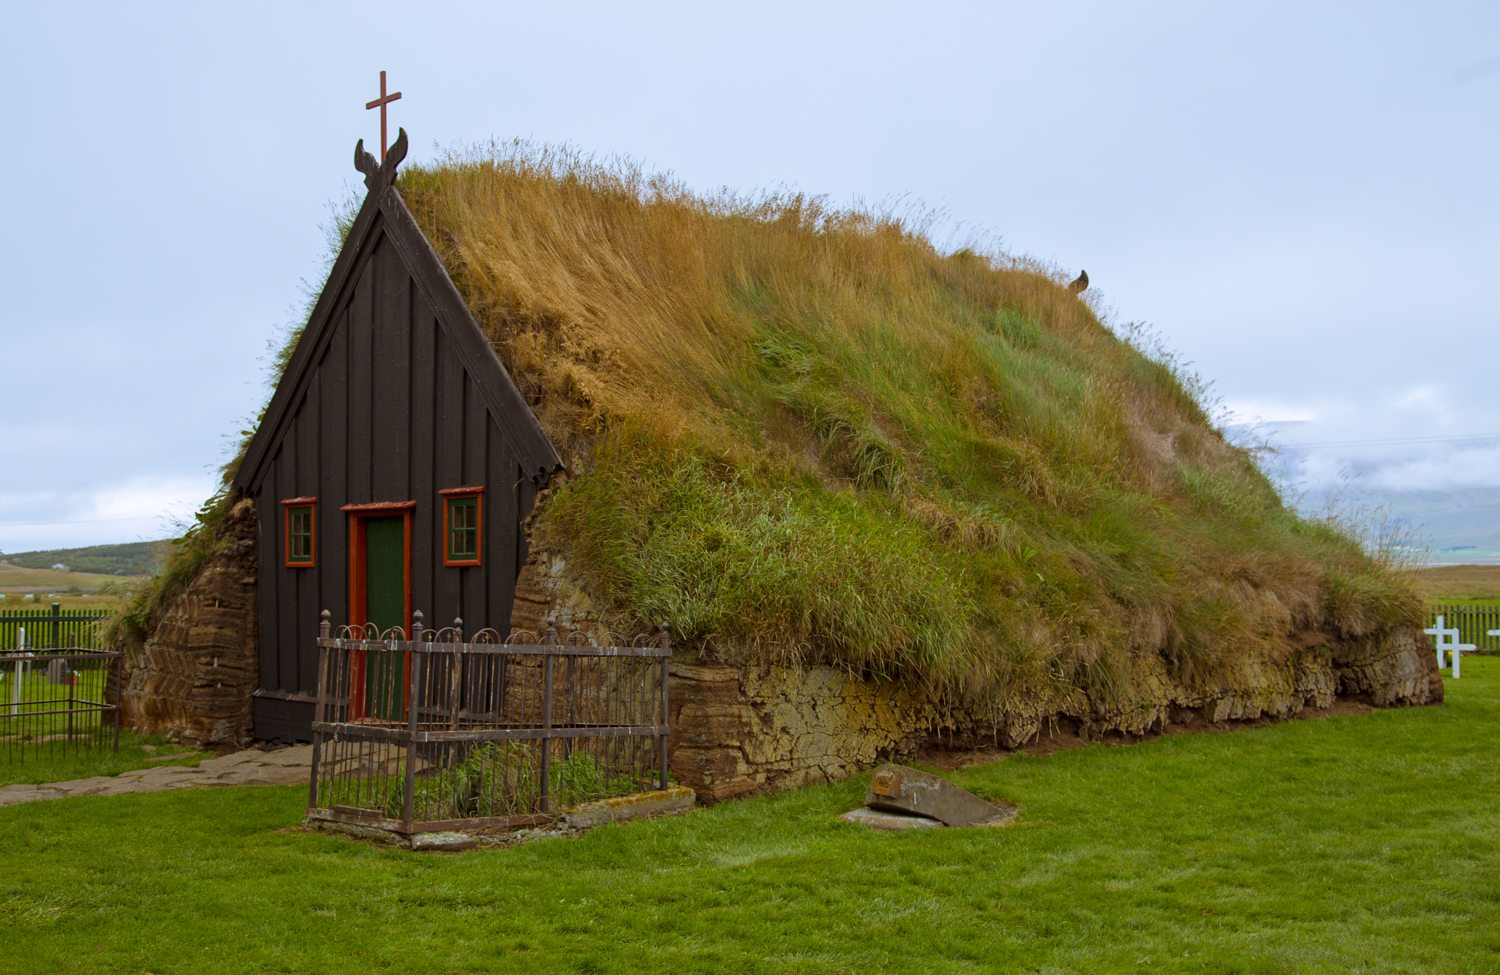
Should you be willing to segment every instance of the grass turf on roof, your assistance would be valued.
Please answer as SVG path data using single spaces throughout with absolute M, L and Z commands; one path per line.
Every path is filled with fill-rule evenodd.
M 831 663 L 868 676 L 908 679 L 965 702 L 1128 705 L 1143 662 L 1157 658 L 1187 695 L 1256 686 L 1298 646 L 1363 639 L 1419 618 L 1420 604 L 1407 581 L 1331 528 L 1291 513 L 1245 453 L 1227 445 L 1170 366 L 1145 356 L 1104 327 L 1088 307 L 1034 267 L 964 251 L 948 256 L 898 222 L 829 208 L 802 195 L 703 197 L 630 168 L 518 145 L 403 171 L 400 190 L 573 473 L 541 511 L 538 532 L 582 571 L 623 632 L 667 618 L 686 644 L 724 659 Z

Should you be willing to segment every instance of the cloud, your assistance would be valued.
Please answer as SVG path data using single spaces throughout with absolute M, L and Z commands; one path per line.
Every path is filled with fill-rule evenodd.
M 1439 401 L 1442 395 L 1441 390 L 1434 386 L 1428 385 L 1421 385 L 1410 389 L 1393 399 L 1393 405 L 1398 408 L 1409 408 L 1415 406 L 1431 406 Z
M 1408 389 L 1393 400 L 1392 406 L 1399 411 L 1424 413 L 1433 418 L 1445 420 L 1452 416 L 1447 389 L 1435 385 L 1423 384 Z
M 1332 390 L 1308 399 L 1241 398 L 1227 404 L 1237 422 L 1227 430 L 1236 443 L 1267 443 L 1275 450 L 1267 462 L 1268 471 L 1292 495 L 1369 491 L 1446 491 L 1500 487 L 1500 411 L 1481 398 L 1448 384 L 1423 381 L 1373 392 L 1368 396 L 1341 395 Z
M 1436 442 L 1386 446 L 1336 446 L 1282 451 L 1269 463 L 1274 476 L 1293 492 L 1371 489 L 1385 491 L 1452 491 L 1479 488 L 1500 488 L 1500 442 L 1485 442 L 1469 444 Z
M 9 552 L 99 544 L 104 542 L 163 538 L 179 534 L 203 500 L 214 492 L 215 477 L 208 474 L 197 477 L 143 475 L 96 488 L 75 491 L 57 490 L 10 491 L 0 494 L 0 551 Z
M 1500 486 L 1500 444 L 1487 446 L 1465 447 L 1436 450 L 1420 458 L 1386 463 L 1372 471 L 1364 480 L 1368 485 L 1376 489 L 1408 491 L 1455 490 Z
M 1297 403 L 1273 400 L 1238 399 L 1225 401 L 1224 410 L 1229 424 L 1238 426 L 1251 425 L 1305 423 L 1316 422 L 1320 416 L 1319 408 L 1309 403 Z

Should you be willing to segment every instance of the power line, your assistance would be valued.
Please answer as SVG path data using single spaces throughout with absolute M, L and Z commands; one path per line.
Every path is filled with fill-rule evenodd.
M 1305 443 L 1279 446 L 1275 449 L 1283 451 L 1297 451 L 1317 449 L 1375 446 L 1400 446 L 1434 444 L 1454 444 L 1477 443 L 1489 441 L 1500 441 L 1500 433 L 1464 435 L 1396 438 Z
M 159 515 L 143 515 L 141 516 L 117 518 L 34 522 L 0 522 L 0 527 L 48 527 L 81 524 L 100 524 L 138 521 L 161 518 Z

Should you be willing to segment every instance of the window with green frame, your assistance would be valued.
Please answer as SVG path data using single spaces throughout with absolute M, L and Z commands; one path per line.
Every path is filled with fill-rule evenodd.
M 444 490 L 444 535 L 445 539 L 444 564 L 450 566 L 480 565 L 481 561 L 482 498 L 483 488 L 460 488 Z

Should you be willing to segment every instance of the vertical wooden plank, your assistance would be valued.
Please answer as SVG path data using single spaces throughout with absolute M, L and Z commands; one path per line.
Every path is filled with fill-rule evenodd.
M 464 414 L 462 454 L 462 479 L 465 486 L 485 484 L 487 437 L 492 421 L 471 375 L 465 370 L 463 376 Z M 472 624 L 470 629 L 497 625 L 490 614 L 487 601 L 486 566 L 456 569 L 460 574 L 462 616 Z
M 285 567 L 282 543 L 275 547 L 276 586 L 278 609 L 275 621 L 276 647 L 276 689 L 294 690 L 297 680 L 296 656 L 297 598 L 295 573 L 299 571 Z M 294 405 L 292 425 L 280 445 L 273 463 L 273 474 L 277 501 L 297 496 L 298 461 L 296 429 L 299 419 Z M 278 541 L 284 537 L 283 524 L 285 512 L 278 502 L 275 520 Z
M 258 688 L 273 689 L 277 687 L 277 654 L 279 599 L 276 574 L 281 561 L 281 551 L 278 533 L 280 526 L 280 507 L 274 495 L 274 478 L 268 477 L 263 481 L 262 490 L 256 501 L 258 548 L 257 585 L 258 657 Z
M 348 432 L 347 475 L 349 487 L 349 503 L 367 503 L 374 500 L 372 484 L 372 451 L 381 449 L 378 444 L 372 444 L 372 326 L 372 264 L 366 263 L 360 270 L 351 301 L 348 316 Z
M 316 663 L 317 655 L 313 647 L 318 623 L 319 583 L 323 553 L 314 538 L 314 568 L 292 570 L 296 596 L 293 649 L 295 672 L 295 689 L 305 693 L 315 693 Z M 303 401 L 297 413 L 295 429 L 299 464 L 296 474 L 296 496 L 318 496 L 320 481 L 322 428 L 321 421 L 321 371 L 314 366 Z M 321 500 L 315 507 L 314 522 L 315 536 L 324 510 Z
M 437 326 L 430 308 L 413 287 L 408 292 L 410 391 L 409 435 L 411 446 L 411 496 L 417 503 L 413 516 L 413 606 L 423 611 L 432 626 L 445 623 L 438 605 L 434 575 L 443 572 L 438 539 L 442 524 L 441 502 L 434 479 L 436 386 L 434 335 Z
M 434 490 L 464 486 L 462 465 L 464 424 L 464 371 L 453 344 L 434 318 L 432 328 L 436 374 L 434 431 Z M 461 569 L 444 567 L 441 535 L 442 513 L 440 509 L 434 518 L 435 529 L 431 534 L 431 557 L 434 568 L 434 611 L 446 625 L 454 616 L 462 615 L 460 584 Z
M 463 467 L 461 475 L 466 485 L 481 484 L 486 473 L 486 441 L 487 429 L 492 422 L 481 398 L 475 380 L 466 370 L 463 375 L 464 417 Z
M 371 316 L 372 432 L 375 449 L 372 458 L 372 501 L 410 501 L 409 462 L 410 355 L 409 278 L 390 240 L 381 238 L 370 263 L 374 274 Z
M 320 611 L 325 608 L 331 612 L 335 625 L 348 622 L 349 610 L 347 592 L 348 567 L 347 554 L 347 515 L 339 509 L 349 501 L 347 467 L 349 410 L 348 387 L 349 365 L 349 315 L 346 307 L 339 316 L 335 332 L 331 337 L 322 369 L 324 393 L 321 398 L 322 451 L 319 460 L 319 480 L 318 533 L 322 548 L 318 555 L 318 573 L 320 584 Z

